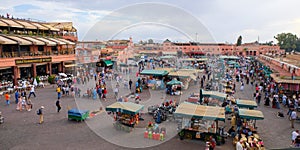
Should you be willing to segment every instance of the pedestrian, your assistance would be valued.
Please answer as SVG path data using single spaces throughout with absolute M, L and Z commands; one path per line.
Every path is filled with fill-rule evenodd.
M 33 86 L 32 85 L 31 90 L 28 97 L 29 99 L 33 93 L 34 97 L 36 97 L 35 91 L 35 87 Z
M 27 97 L 27 96 L 26 92 L 23 88 L 21 92 L 21 97 Z
M 61 90 L 60 86 L 57 86 L 56 90 L 58 98 L 59 100 L 61 97 Z
M 118 87 L 115 87 L 114 92 L 116 100 L 118 97 L 118 93 L 119 91 Z
M 103 92 L 102 98 L 106 101 L 106 99 L 107 89 L 105 88 L 104 87 Z
M 243 91 L 244 89 L 244 83 L 242 82 L 241 84 L 240 91 Z
M 60 112 L 61 108 L 60 100 L 59 98 L 56 102 L 57 112 Z
M 299 130 L 296 130 L 292 132 L 292 141 L 291 145 L 294 145 L 295 144 L 295 140 L 297 137 L 298 135 L 299 137 Z
M 10 105 L 10 96 L 7 91 L 4 96 L 6 101 L 6 105 Z
M 39 124 L 45 123 L 44 122 L 44 118 L 43 120 L 44 111 L 43 113 L 44 106 L 41 106 L 39 110 L 38 108 L 37 115 L 39 115 Z
M 260 105 L 261 97 L 261 93 L 258 93 L 257 98 L 257 104 Z
M 16 90 L 15 95 L 15 103 L 17 104 L 18 103 L 18 99 L 20 95 L 19 90 Z
M 295 110 L 296 109 L 293 109 L 290 116 L 291 126 L 293 129 L 294 127 L 294 122 L 297 118 L 297 114 Z
M 130 91 L 132 87 L 132 83 L 133 83 L 131 79 L 129 81 L 129 85 Z
M 216 146 L 216 141 L 211 135 L 210 137 L 209 146 L 209 150 L 214 150 L 214 149 Z

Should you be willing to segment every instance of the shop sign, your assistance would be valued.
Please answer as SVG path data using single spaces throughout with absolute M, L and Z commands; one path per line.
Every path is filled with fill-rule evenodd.
M 23 64 L 28 64 L 37 63 L 52 62 L 52 58 L 50 57 L 46 57 L 48 58 L 39 58 L 25 59 L 16 59 L 15 62 L 16 65 Z

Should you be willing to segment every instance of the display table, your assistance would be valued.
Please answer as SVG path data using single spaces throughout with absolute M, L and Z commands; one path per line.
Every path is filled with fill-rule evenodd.
M 89 115 L 89 111 L 87 110 L 80 110 L 73 108 L 75 109 L 72 109 L 68 110 L 68 118 L 69 120 L 84 121 Z

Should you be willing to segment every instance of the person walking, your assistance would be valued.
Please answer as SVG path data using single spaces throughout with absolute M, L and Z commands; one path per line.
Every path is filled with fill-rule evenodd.
M 297 118 L 297 114 L 295 110 L 296 109 L 293 109 L 290 116 L 291 126 L 293 129 L 294 127 L 294 122 Z
M 34 97 L 36 97 L 35 91 L 35 87 L 33 86 L 32 85 L 31 90 L 28 97 L 29 99 L 33 93 Z
M 56 90 L 58 98 L 59 100 L 61 97 L 61 90 L 60 86 L 57 86 Z
M 16 90 L 15 95 L 15 103 L 17 104 L 18 103 L 18 99 L 20 95 L 19 90 Z
M 297 138 L 298 135 L 299 137 L 299 130 L 296 130 L 292 132 L 292 140 L 291 145 L 292 147 L 295 143 L 295 139 Z
M 132 83 L 133 83 L 131 79 L 129 81 L 129 85 L 130 91 L 132 87 Z
M 114 92 L 116 100 L 118 97 L 119 90 L 118 87 L 115 87 Z
M 39 124 L 45 123 L 44 122 L 44 118 L 43 120 L 44 111 L 43 113 L 44 106 L 41 106 L 39 110 L 38 108 L 37 115 L 39 115 Z
M 56 102 L 57 112 L 60 112 L 61 108 L 60 100 L 59 98 Z
M 6 101 L 6 105 L 10 105 L 10 96 L 7 91 L 4 96 Z

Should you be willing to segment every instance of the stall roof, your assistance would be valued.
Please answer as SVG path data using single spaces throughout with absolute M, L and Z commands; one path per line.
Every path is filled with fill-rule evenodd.
M 104 60 L 104 62 L 106 65 L 107 66 L 112 66 L 113 64 L 114 63 L 110 60 Z
M 300 84 L 300 80 L 294 80 L 290 79 L 292 80 L 282 79 L 280 77 L 275 74 L 271 74 L 270 76 L 274 79 L 276 83 L 280 83 L 295 84 Z
M 239 116 L 243 119 L 258 120 L 263 120 L 264 118 L 264 116 L 262 112 L 258 110 L 241 109 L 239 109 L 239 110 Z
M 139 74 L 144 75 L 148 75 L 159 76 L 163 76 L 168 75 L 168 72 L 164 70 L 144 70 Z
M 144 106 L 142 105 L 130 102 L 116 102 L 106 107 L 106 111 L 118 112 L 122 112 L 126 114 L 135 114 L 140 113 L 138 112 L 144 108 Z
M 175 68 L 155 68 L 155 70 L 161 70 L 166 71 L 170 73 L 170 72 L 174 72 L 175 70 Z
M 191 103 L 184 102 L 179 105 L 174 114 L 175 116 L 180 117 L 188 117 L 206 120 L 218 120 L 225 121 L 225 112 L 224 108 L 220 107 L 207 106 L 199 105 Z
M 226 98 L 227 94 L 215 91 L 204 91 L 203 89 L 203 94 L 202 92 L 203 96 L 208 96 L 218 98 Z
M 236 103 L 238 107 L 243 108 L 252 108 L 250 109 L 255 108 L 257 107 L 257 103 L 253 100 L 236 100 Z
M 23 36 L 25 37 L 21 37 L 23 38 L 30 41 L 34 43 L 34 45 L 45 45 L 46 42 L 38 40 L 28 36 Z
M 7 37 L 16 41 L 19 41 L 17 42 L 21 45 L 32 45 L 32 42 L 28 40 L 26 40 L 22 38 L 15 36 L 6 35 L 6 37 Z
M 0 36 L 0 44 L 4 44 L 2 45 L 9 44 L 19 44 L 15 41 L 7 38 L 6 37 Z
M 49 46 L 54 46 L 58 45 L 54 42 L 44 38 L 40 37 L 33 37 L 44 42 L 46 42 L 46 45 Z

